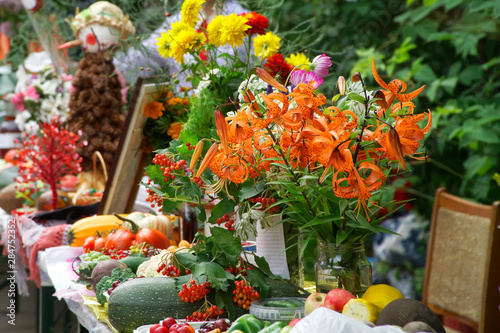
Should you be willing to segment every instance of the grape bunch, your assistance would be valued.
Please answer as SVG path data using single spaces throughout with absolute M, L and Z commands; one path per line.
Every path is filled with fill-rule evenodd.
M 240 307 L 246 310 L 250 309 L 251 302 L 260 298 L 259 293 L 253 289 L 250 285 L 246 284 L 245 279 L 240 281 L 235 281 L 235 290 L 233 290 L 233 302 L 237 304 Z
M 202 284 L 197 284 L 196 280 L 191 280 L 182 286 L 183 289 L 180 291 L 178 295 L 181 299 L 183 301 L 187 303 L 193 303 L 205 297 L 211 290 L 209 281 Z
M 222 224 L 222 222 L 226 221 L 224 225 L 229 231 L 234 231 L 235 229 L 233 225 L 234 225 L 234 219 L 230 218 L 232 219 L 229 218 L 228 214 L 224 214 L 223 216 L 216 221 L 218 225 Z
M 141 252 L 145 257 L 149 258 L 153 256 L 158 255 L 161 251 L 161 249 L 158 249 L 153 246 L 146 243 L 143 243 L 139 245 L 131 246 L 130 250 L 130 254 Z
M 213 305 L 209 307 L 204 311 L 194 311 L 192 315 L 193 316 L 188 316 L 186 317 L 186 321 L 207 321 L 208 319 L 212 319 L 216 318 L 224 313 L 224 309 L 218 309 L 218 305 Z
M 198 331 L 200 333 L 208 333 L 216 329 L 220 329 L 221 332 L 226 332 L 229 328 L 232 325 L 227 321 L 229 320 L 223 319 L 222 318 L 213 322 L 209 322 L 201 326 Z

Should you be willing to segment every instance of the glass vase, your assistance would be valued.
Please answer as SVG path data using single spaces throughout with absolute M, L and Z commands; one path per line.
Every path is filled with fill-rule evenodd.
M 346 289 L 356 296 L 361 297 L 364 292 L 372 283 L 372 269 L 371 264 L 366 257 L 364 245 L 363 241 L 341 244 L 338 246 L 332 243 L 323 241 L 318 241 L 318 258 L 315 265 L 316 292 L 327 293 L 331 290 L 337 288 Z

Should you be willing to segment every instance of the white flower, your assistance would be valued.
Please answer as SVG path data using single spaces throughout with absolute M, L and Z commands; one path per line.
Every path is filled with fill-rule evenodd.
M 26 59 L 25 58 L 24 66 L 28 71 L 34 73 L 38 73 L 42 71 L 46 66 L 50 66 L 52 65 L 52 61 L 49 54 L 47 52 L 43 51 L 44 52 L 36 52 L 30 53 Z
M 14 120 L 16 124 L 21 131 L 25 131 L 25 128 L 27 120 L 31 118 L 32 115 L 31 114 L 29 111 L 25 110 L 26 111 L 18 112 L 16 115 L 15 120 Z
M 212 75 L 217 75 L 220 71 L 219 67 L 214 69 L 210 70 L 208 74 L 204 76 L 202 80 L 199 83 L 196 89 L 195 88 L 193 92 L 197 97 L 201 92 L 201 91 L 205 89 L 210 86 L 211 82 L 210 77 Z
M 256 99 L 259 104 L 265 103 L 259 93 L 266 93 L 268 85 L 256 75 L 252 74 L 247 80 L 243 80 L 238 89 L 238 98 L 240 102 L 245 102 L 244 93 L 248 88 L 252 93 Z

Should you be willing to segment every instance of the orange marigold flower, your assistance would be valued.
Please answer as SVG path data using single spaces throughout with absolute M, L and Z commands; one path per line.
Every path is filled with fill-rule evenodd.
M 262 35 L 266 33 L 265 29 L 266 30 L 269 26 L 268 18 L 264 16 L 255 12 L 250 12 L 248 13 L 244 13 L 240 15 L 242 16 L 248 20 L 247 25 L 251 26 L 251 28 L 245 32 L 249 35 L 256 35 L 254 34 Z
M 163 104 L 157 101 L 154 101 L 147 103 L 144 108 L 143 112 L 146 117 L 153 119 L 157 119 L 163 115 L 163 112 L 165 108 Z
M 167 134 L 173 139 L 178 139 L 180 134 L 180 133 L 184 127 L 185 124 L 183 123 L 177 122 L 173 122 L 170 126 L 168 130 L 167 129 Z

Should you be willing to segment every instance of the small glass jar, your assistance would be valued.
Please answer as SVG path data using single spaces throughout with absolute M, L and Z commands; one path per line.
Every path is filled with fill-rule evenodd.
M 332 243 L 323 241 L 318 241 L 318 258 L 315 265 L 316 292 L 327 293 L 331 290 L 337 288 L 346 289 L 356 296 L 361 297 L 364 292 L 372 283 L 372 269 L 371 264 L 366 257 L 364 245 L 363 241 L 341 244 L 338 246 Z

